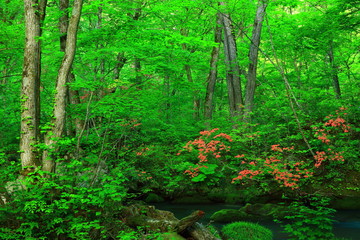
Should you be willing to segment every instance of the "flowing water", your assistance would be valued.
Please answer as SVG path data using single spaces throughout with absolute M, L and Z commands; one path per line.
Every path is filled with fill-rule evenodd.
M 157 209 L 165 210 L 173 212 L 178 219 L 182 218 L 190 214 L 196 210 L 201 210 L 205 212 L 205 216 L 202 218 L 201 223 L 205 225 L 209 223 L 210 217 L 213 213 L 222 209 L 238 209 L 243 206 L 238 205 L 218 204 L 180 204 L 162 203 L 154 204 Z M 335 215 L 334 232 L 336 237 L 340 238 L 344 238 L 347 240 L 360 240 L 360 210 L 339 210 Z M 274 235 L 274 240 L 284 240 L 288 239 L 287 234 L 282 232 L 282 229 L 280 225 L 271 221 L 260 221 L 258 223 L 272 230 Z M 213 224 L 220 229 L 223 226 L 220 224 Z

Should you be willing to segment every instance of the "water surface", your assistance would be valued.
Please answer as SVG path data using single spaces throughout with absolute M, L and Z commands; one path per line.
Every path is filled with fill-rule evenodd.
M 179 219 L 189 215 L 196 210 L 201 210 L 205 212 L 205 216 L 201 219 L 201 223 L 205 225 L 210 222 L 210 217 L 213 213 L 222 209 L 238 209 L 242 207 L 241 205 L 217 204 L 183 204 L 161 203 L 153 204 L 157 209 L 171 211 Z M 336 237 L 340 238 L 346 238 L 346 240 L 360 240 L 360 210 L 341 210 L 336 212 L 335 216 L 334 231 Z M 260 221 L 258 223 L 272 230 L 274 235 L 274 240 L 285 240 L 289 238 L 287 234 L 282 232 L 282 229 L 280 225 L 271 221 Z M 220 224 L 212 224 L 217 228 L 221 229 L 222 225 Z

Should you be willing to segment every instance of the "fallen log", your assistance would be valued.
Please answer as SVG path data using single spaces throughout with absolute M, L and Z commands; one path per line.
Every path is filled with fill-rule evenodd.
M 174 231 L 180 233 L 187 229 L 187 228 L 192 226 L 193 225 L 203 217 L 205 213 L 202 211 L 198 210 L 194 212 L 190 214 L 190 215 L 179 220 L 174 229 Z
M 199 210 L 195 211 L 189 215 L 179 220 L 174 215 L 174 214 L 168 211 L 158 210 L 151 206 L 136 205 L 132 205 L 123 210 L 123 218 L 126 224 L 131 227 L 136 229 L 140 227 L 147 230 L 158 231 L 163 233 L 168 232 L 175 232 L 184 237 L 185 238 L 190 238 L 194 240 L 217 240 L 209 230 L 197 222 L 206 214 L 204 212 Z

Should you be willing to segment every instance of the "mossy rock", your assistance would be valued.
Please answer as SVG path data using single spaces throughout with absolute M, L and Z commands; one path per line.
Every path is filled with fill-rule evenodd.
M 186 239 L 177 233 L 173 232 L 168 232 L 170 233 L 164 233 L 160 235 L 160 239 L 165 240 L 184 240 Z
M 241 211 L 234 209 L 222 209 L 222 210 L 215 212 L 210 218 L 212 221 L 220 223 L 228 223 L 238 221 L 245 220 L 249 218 L 248 214 L 242 211 Z
M 275 204 L 268 203 L 266 204 L 257 203 L 255 204 L 247 204 L 242 208 L 238 211 L 243 211 L 247 213 L 248 215 L 252 216 L 252 219 L 255 220 L 259 217 L 262 219 L 273 219 L 275 215 L 277 219 L 281 219 L 285 217 L 288 213 L 288 207 L 286 206 Z
M 335 209 L 342 210 L 356 210 L 360 209 L 360 197 L 344 197 L 342 198 L 334 198 L 331 202 L 331 207 Z
M 147 203 L 160 203 L 165 201 L 164 198 L 163 198 L 160 196 L 154 193 L 149 193 L 147 197 L 146 197 L 144 201 Z
M 201 196 L 187 196 L 189 197 L 184 197 L 173 200 L 172 203 L 181 204 L 204 204 L 213 203 L 212 201 L 205 197 Z
M 222 233 L 225 240 L 271 240 L 273 239 L 273 235 L 271 230 L 265 227 L 255 223 L 247 222 L 236 222 L 226 225 L 222 228 Z

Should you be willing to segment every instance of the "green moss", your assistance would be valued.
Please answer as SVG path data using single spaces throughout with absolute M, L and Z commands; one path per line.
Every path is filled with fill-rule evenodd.
M 168 232 L 170 233 L 165 233 L 161 234 L 160 239 L 163 240 L 185 240 L 185 238 L 174 232 Z
M 260 225 L 255 223 L 245 222 L 234 222 L 223 227 L 222 232 L 224 236 L 225 239 L 238 240 L 272 240 L 273 236 L 272 231 Z

